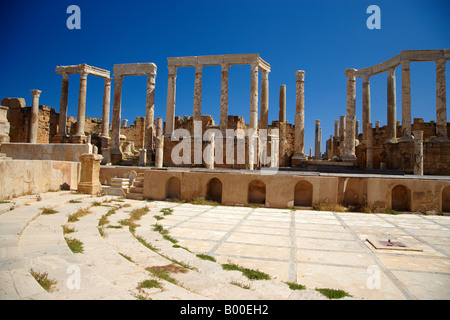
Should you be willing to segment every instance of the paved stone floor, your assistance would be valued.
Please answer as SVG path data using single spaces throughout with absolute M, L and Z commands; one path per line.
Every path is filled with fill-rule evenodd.
M 172 207 L 175 212 L 160 222 L 180 244 L 197 253 L 206 253 L 213 256 L 221 263 L 231 262 L 247 267 L 261 270 L 282 281 L 293 281 L 311 288 L 333 288 L 345 290 L 355 298 L 370 299 L 448 299 L 450 295 L 450 217 L 403 214 L 398 215 L 324 212 L 305 210 L 290 210 L 242 207 L 210 206 L 158 202 L 158 207 Z M 388 240 L 402 242 L 406 247 L 396 249 L 380 248 L 379 240 Z M 371 240 L 376 249 L 367 239 Z
M 450 216 L 398 215 L 345 213 L 241 207 L 208 206 L 159 201 L 150 202 L 127 199 L 123 200 L 111 196 L 95 197 L 68 192 L 44 193 L 39 198 L 34 195 L 21 197 L 0 205 L 0 299 L 135 299 L 140 296 L 155 300 L 229 299 L 240 300 L 280 299 L 284 300 L 327 299 L 316 288 L 342 289 L 351 294 L 350 299 L 447 299 L 450 295 Z M 229 262 L 271 274 L 272 280 L 249 280 L 240 271 L 224 271 L 221 264 Z M 31 275 L 31 270 L 48 274 L 49 278 L 57 282 L 51 293 L 44 290 Z M 134 209 L 148 209 L 132 230 L 122 223 L 129 221 Z M 83 253 L 74 253 L 69 249 L 66 238 L 80 240 L 84 248 Z M 160 286 L 149 289 L 138 288 L 141 282 L 149 279 L 157 280 Z M 171 237 L 179 241 L 176 246 L 155 228 L 156 224 L 163 226 Z M 159 277 L 151 271 L 155 268 L 169 272 L 174 281 Z M 305 286 L 307 290 L 291 290 L 285 281 L 296 282 Z M 384 247 L 381 241 L 402 242 L 406 247 Z M 202 259 L 197 253 L 205 253 L 214 257 L 218 263 Z M 74 221 L 68 219 L 80 210 L 89 210 Z M 163 216 L 162 208 L 173 208 L 172 214 Z M 56 209 L 55 213 L 43 214 L 43 208 Z

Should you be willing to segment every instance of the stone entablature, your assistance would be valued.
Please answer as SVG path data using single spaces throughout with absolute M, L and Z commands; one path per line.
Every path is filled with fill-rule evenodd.
M 166 119 L 166 136 L 170 136 L 174 130 L 175 111 L 176 72 L 178 67 L 195 67 L 195 83 L 194 96 L 193 117 L 195 121 L 201 121 L 202 75 L 203 66 L 220 65 L 222 68 L 220 109 L 220 130 L 224 133 L 227 128 L 228 118 L 228 73 L 230 65 L 238 65 L 249 64 L 251 68 L 250 118 L 249 121 L 249 128 L 256 130 L 258 127 L 258 70 L 262 71 L 261 98 L 261 106 L 259 128 L 266 129 L 268 125 L 268 74 L 270 71 L 270 65 L 266 62 L 257 54 L 234 54 L 230 55 L 194 56 L 167 58 L 168 62 L 169 76 L 167 94 Z
M 131 63 L 129 64 L 118 64 L 114 65 L 113 69 L 115 81 L 114 88 L 113 114 L 112 125 L 111 155 L 113 164 L 119 163 L 122 159 L 122 151 L 120 147 L 121 109 L 122 84 L 124 76 L 130 76 L 143 75 L 147 76 L 146 108 L 145 113 L 145 124 L 144 147 L 150 155 L 154 151 L 153 138 L 155 130 L 154 127 L 154 94 L 157 71 L 157 66 L 153 63 Z
M 53 142 L 65 142 L 67 139 L 67 115 L 68 99 L 69 75 L 75 73 L 80 73 L 80 78 L 79 95 L 78 99 L 77 126 L 76 133 L 74 137 L 74 141 L 80 143 L 86 143 L 87 141 L 85 134 L 85 119 L 86 103 L 87 81 L 87 75 L 93 75 L 99 77 L 104 78 L 105 82 L 104 86 L 103 111 L 103 121 L 105 124 L 102 128 L 102 137 L 108 137 L 109 133 L 109 129 L 108 125 L 109 121 L 111 85 L 110 71 L 87 65 L 88 64 L 81 64 L 79 65 L 57 66 L 55 70 L 57 74 L 61 74 L 63 77 L 62 82 L 60 108 L 59 128 L 58 133 Z

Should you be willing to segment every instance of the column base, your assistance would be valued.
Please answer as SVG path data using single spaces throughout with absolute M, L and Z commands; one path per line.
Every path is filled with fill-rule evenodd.
M 385 140 L 385 143 L 398 143 L 398 139 L 396 138 L 389 138 Z
M 300 153 L 298 154 L 294 154 L 294 156 L 292 158 L 292 166 L 295 166 L 302 163 L 303 162 L 308 160 L 308 156 L 306 154 Z
M 89 194 L 93 195 L 101 193 L 102 187 L 100 182 L 94 182 L 92 183 L 79 183 L 78 186 L 77 191 L 80 193 L 85 194 Z
M 117 165 L 122 161 L 123 157 L 122 153 L 119 151 L 115 150 L 111 150 L 111 164 L 113 165 Z
M 447 137 L 441 136 L 440 137 L 436 137 L 434 141 L 437 142 L 450 142 L 450 141 Z
M 415 138 L 411 135 L 407 135 L 402 137 L 397 141 L 400 142 L 407 142 L 415 140 L 413 139 Z
M 86 144 L 87 142 L 87 136 L 83 135 L 76 135 L 72 137 L 72 143 L 79 144 Z
M 342 161 L 353 161 L 357 160 L 357 159 L 356 155 L 343 155 L 341 158 Z
M 51 143 L 67 143 L 69 139 L 66 135 L 56 134 L 58 135 L 53 136 L 51 139 Z

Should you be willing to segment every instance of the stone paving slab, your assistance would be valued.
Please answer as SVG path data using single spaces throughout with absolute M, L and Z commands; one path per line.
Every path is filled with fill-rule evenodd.
M 294 281 L 312 288 L 338 288 L 348 292 L 357 299 L 448 299 L 450 284 L 450 216 L 423 216 L 408 214 L 395 215 L 354 213 L 348 212 L 339 213 L 304 210 L 295 211 L 264 208 L 245 208 L 221 206 L 214 210 L 207 206 L 196 208 L 192 205 L 181 204 L 173 207 L 174 213 L 160 222 L 180 244 L 197 253 L 207 253 L 215 257 L 220 263 L 231 262 L 263 271 L 282 281 Z M 423 251 L 378 250 L 365 240 L 369 237 L 380 239 L 391 237 Z

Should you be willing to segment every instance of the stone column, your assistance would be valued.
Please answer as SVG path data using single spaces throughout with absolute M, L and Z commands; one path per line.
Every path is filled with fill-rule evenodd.
M 250 105 L 250 111 L 249 128 L 252 129 L 256 130 L 258 126 L 258 64 L 251 64 L 251 84 Z
M 105 78 L 104 81 L 104 90 L 103 103 L 102 118 L 101 137 L 104 138 L 109 139 L 109 130 L 110 114 L 110 110 L 111 88 L 111 84 L 112 78 Z
M 370 76 L 366 75 L 362 77 L 363 81 L 362 88 L 362 117 L 363 137 L 363 141 L 361 142 L 365 143 L 367 139 L 367 124 L 371 122 L 371 114 L 370 93 L 370 84 L 369 80 Z
M 220 131 L 221 131 L 223 136 L 224 136 L 228 127 L 228 81 L 229 69 L 230 65 L 228 64 L 221 64 L 222 69 L 221 78 L 221 85 L 220 108 Z
M 215 157 L 215 133 L 211 133 L 208 138 L 207 146 L 205 148 L 204 160 L 207 169 L 214 169 Z
M 39 110 L 39 99 L 41 92 L 40 90 L 29 90 L 32 94 L 32 98 L 31 117 L 30 126 L 29 139 L 29 143 L 37 143 L 38 130 Z
M 153 149 L 154 121 L 154 94 L 156 78 L 156 73 L 152 73 L 147 75 L 147 83 L 146 102 L 145 125 L 145 133 L 144 148 L 149 152 Z
M 10 137 L 9 135 L 10 131 L 10 124 L 7 118 L 7 112 L 8 114 L 9 107 L 3 106 L 0 105 L 0 146 L 2 143 L 6 143 L 10 142 Z M 1 158 L 1 153 L 0 156 Z
M 447 128 L 447 122 L 446 99 L 446 78 L 445 74 L 446 64 L 446 60 L 444 59 L 435 60 L 436 64 L 436 134 L 438 141 L 448 141 Z
M 175 109 L 176 87 L 176 78 L 177 66 L 168 66 L 169 71 L 168 80 L 167 96 L 166 113 L 166 133 L 165 131 L 166 136 L 170 136 L 174 130 L 175 120 Z
M 359 134 L 359 130 L 360 124 L 359 120 L 356 120 L 355 123 L 355 140 L 358 140 Z
M 260 129 L 267 129 L 268 127 L 268 119 L 269 97 L 269 83 L 268 76 L 269 72 L 265 71 L 262 71 L 261 96 L 261 102 L 260 109 L 261 107 L 260 116 L 260 123 L 259 125 Z
M 366 126 L 366 146 L 367 144 L 366 153 L 366 168 L 369 169 L 373 169 L 373 136 L 372 123 L 367 123 Z
M 156 128 L 155 149 L 155 167 L 160 168 L 164 167 L 163 166 L 163 156 L 164 136 L 162 135 L 162 131 L 163 123 L 162 118 L 157 118 L 156 121 Z
M 357 70 L 355 69 L 348 69 L 344 72 L 347 76 L 347 98 L 346 121 L 345 132 L 344 149 L 344 153 L 342 156 L 342 160 L 353 161 L 351 160 L 356 160 L 355 149 L 355 111 L 356 89 L 356 78 L 355 78 Z
M 111 154 L 111 163 L 114 165 L 118 164 L 122 159 L 122 153 L 120 149 L 120 138 L 121 116 L 121 96 L 123 79 L 123 75 L 115 76 L 114 90 L 113 111 L 112 127 Z
M 285 160 L 286 154 L 286 85 L 281 85 L 279 95 L 279 131 L 280 135 L 279 146 L 279 163 L 283 168 L 286 164 L 286 158 Z
M 395 67 L 393 67 L 388 70 L 387 87 L 387 143 L 397 143 L 396 134 L 396 86 Z
M 100 164 L 103 158 L 101 155 L 95 154 L 91 154 L 87 153 L 81 155 L 79 159 L 81 163 L 80 178 L 80 182 L 78 183 L 78 187 L 77 192 L 85 194 L 99 194 L 101 191 L 101 184 L 99 178 L 100 168 Z
M 68 101 L 69 79 L 68 81 L 69 74 L 67 73 L 63 73 L 62 85 L 61 90 L 60 106 L 59 121 L 59 126 L 57 135 L 60 142 L 62 142 L 63 138 L 67 136 L 67 115 Z
M 316 160 L 320 160 L 321 158 L 321 135 L 320 120 L 316 119 L 315 122 L 315 158 Z
M 203 65 L 198 65 L 196 66 L 195 67 L 195 79 L 194 98 L 193 119 L 195 121 L 201 121 L 201 111 L 202 89 L 202 73 Z
M 304 152 L 305 145 L 304 122 L 304 85 L 305 71 L 299 69 L 296 73 L 296 102 L 295 125 L 294 148 L 294 153 L 293 160 L 306 160 L 306 156 Z
M 407 141 L 412 140 L 411 127 L 411 104 L 410 81 L 410 60 L 404 60 L 401 62 L 402 82 L 402 93 L 401 91 L 402 97 L 402 136 L 400 141 Z
M 339 137 L 339 120 L 334 120 L 334 137 Z
M 85 120 L 86 102 L 87 82 L 87 78 L 88 74 L 84 72 L 83 72 L 81 73 L 80 74 L 80 82 L 79 93 L 78 106 L 77 123 L 77 127 L 75 136 L 80 137 L 84 137 L 85 135 Z
M 417 175 L 423 175 L 423 131 L 419 130 L 416 130 L 413 132 L 414 136 L 414 174 Z

